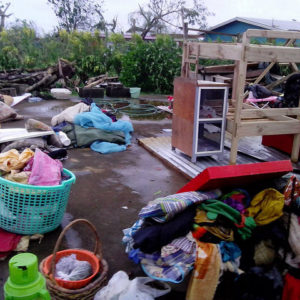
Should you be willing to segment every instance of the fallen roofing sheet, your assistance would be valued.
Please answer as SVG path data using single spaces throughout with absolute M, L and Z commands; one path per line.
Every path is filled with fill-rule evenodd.
M 16 105 L 22 101 L 30 97 L 31 95 L 31 93 L 25 93 L 24 95 L 20 96 L 13 97 L 13 101 L 14 100 L 12 104 L 11 103 L 11 107 L 15 106 Z
M 163 136 L 161 137 L 154 137 L 137 139 L 140 145 L 172 167 L 179 170 L 184 175 L 188 178 L 192 179 L 208 167 L 228 165 L 230 153 L 230 142 L 226 140 L 223 156 L 216 156 L 216 155 L 204 157 L 198 157 L 196 164 L 192 163 L 190 157 L 186 155 L 177 149 L 172 151 L 171 142 L 171 136 Z M 266 161 L 288 160 L 289 156 L 269 147 L 266 147 L 257 142 L 257 138 L 240 139 L 238 153 L 237 164 L 245 164 Z M 294 169 L 300 170 L 300 164 L 298 163 L 293 165 Z
M 26 129 L 22 128 L 14 128 L 10 129 L 0 129 L 0 143 L 14 141 L 22 139 L 38 137 L 50 135 L 54 134 L 54 132 L 52 131 L 42 131 L 28 132 Z

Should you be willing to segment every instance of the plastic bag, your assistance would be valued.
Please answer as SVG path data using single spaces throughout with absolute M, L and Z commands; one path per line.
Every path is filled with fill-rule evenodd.
M 155 281 L 148 277 L 138 277 L 132 280 L 133 281 L 129 280 L 128 276 L 124 271 L 119 271 L 113 275 L 109 282 L 107 286 L 102 289 L 95 295 L 94 300 L 149 300 L 153 300 L 156 298 L 166 294 L 172 290 L 168 284 L 159 282 L 160 286 L 163 285 L 163 289 L 157 289 L 146 284 Z
M 60 259 L 56 265 L 56 272 L 55 277 L 61 279 L 71 281 L 75 281 L 84 279 L 92 275 L 92 268 L 90 263 L 86 261 L 81 261 L 76 259 L 76 255 L 74 254 L 69 255 L 71 256 L 67 256 Z

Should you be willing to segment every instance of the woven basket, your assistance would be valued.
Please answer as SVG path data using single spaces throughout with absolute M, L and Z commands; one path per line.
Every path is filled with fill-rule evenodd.
M 46 258 L 41 262 L 39 267 L 40 271 L 46 278 L 46 284 L 52 300 L 68 300 L 77 299 L 92 300 L 96 294 L 106 282 L 108 270 L 108 265 L 106 261 L 102 258 L 101 243 L 98 234 L 94 225 L 85 219 L 77 219 L 68 224 L 61 233 L 58 239 L 54 248 L 53 253 L 51 264 L 51 270 L 48 275 L 44 273 L 44 268 L 43 268 Z M 90 283 L 84 287 L 76 290 L 66 289 L 58 285 L 54 278 L 55 277 L 51 274 L 55 274 L 56 254 L 60 246 L 62 240 L 65 234 L 73 225 L 79 223 L 83 223 L 87 225 L 92 230 L 94 234 L 96 239 L 96 243 L 94 253 L 99 259 L 100 267 L 100 271 Z

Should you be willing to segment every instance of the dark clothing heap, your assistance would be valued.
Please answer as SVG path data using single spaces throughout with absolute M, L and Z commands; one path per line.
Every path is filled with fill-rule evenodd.
M 119 144 L 125 144 L 125 137 L 123 132 L 119 131 L 108 131 L 95 128 L 84 128 L 78 125 L 69 124 L 61 128 L 62 131 L 66 133 L 68 137 L 71 141 L 71 145 L 74 147 L 89 147 L 93 142 L 98 141 L 104 141 Z

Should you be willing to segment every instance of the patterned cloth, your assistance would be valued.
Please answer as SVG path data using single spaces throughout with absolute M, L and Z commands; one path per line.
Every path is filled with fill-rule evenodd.
M 183 250 L 185 253 L 190 254 L 194 253 L 196 249 L 196 243 L 190 231 L 190 233 L 185 237 L 178 238 L 173 240 L 170 244 L 179 249 Z
M 169 220 L 175 216 L 175 215 L 184 210 L 189 206 L 195 203 L 199 203 L 206 200 L 210 199 L 214 199 L 218 198 L 221 194 L 221 190 L 212 190 L 214 191 L 202 192 L 187 192 L 175 194 L 160 198 L 158 198 L 148 203 L 148 205 L 141 210 L 139 214 L 139 218 L 145 218 L 152 217 L 155 221 L 160 222 L 165 222 Z
M 218 283 L 220 274 L 221 266 L 221 257 L 219 253 L 218 248 L 215 244 L 205 243 L 197 241 L 197 254 L 193 273 L 190 280 L 186 296 L 186 300 L 200 300 L 198 299 L 213 300 L 214 296 Z
M 152 278 L 164 281 L 170 281 L 168 282 L 178 283 L 182 282 L 185 277 L 192 269 L 195 261 L 196 253 L 196 247 L 195 242 L 186 237 L 182 237 L 182 238 L 174 240 L 173 242 L 163 247 L 160 252 L 158 251 L 151 254 L 147 254 L 142 252 L 138 250 L 134 250 L 130 252 L 130 257 L 133 261 L 137 263 L 141 263 L 142 268 L 147 275 Z M 188 253 L 181 248 L 189 249 L 193 253 Z M 180 244 L 182 248 L 172 245 L 174 244 Z
M 133 225 L 131 228 L 127 228 L 123 230 L 123 234 L 124 234 L 122 241 L 126 246 L 125 252 L 128 253 L 133 249 L 134 241 L 132 236 L 133 236 L 135 232 L 136 232 L 141 228 L 143 223 L 144 223 L 144 220 L 140 219 L 138 219 Z
M 294 176 L 291 176 L 286 186 L 285 185 L 284 193 L 283 191 L 284 197 L 285 205 L 289 206 L 291 204 L 292 198 L 292 189 L 294 179 L 295 181 L 295 185 L 293 199 L 296 200 L 299 196 L 300 198 L 300 183 L 296 176 L 292 175 Z

